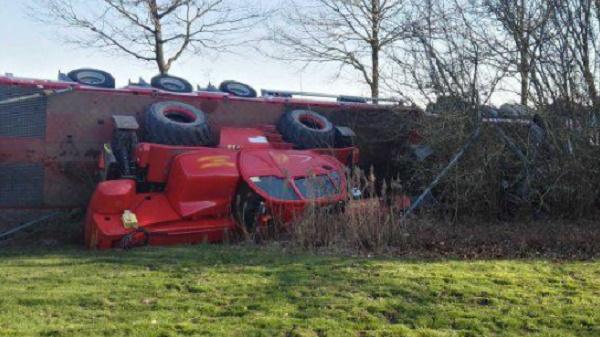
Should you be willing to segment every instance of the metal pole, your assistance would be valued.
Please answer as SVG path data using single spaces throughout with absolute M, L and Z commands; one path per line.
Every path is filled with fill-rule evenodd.
M 73 91 L 73 87 L 69 87 L 69 88 L 57 90 L 53 90 L 48 92 L 46 91 L 44 92 L 21 96 L 8 98 L 0 101 L 0 105 L 2 105 L 14 103 L 18 103 L 38 98 L 44 97 L 48 97 L 67 93 Z
M 479 138 L 480 134 L 480 126 L 478 126 L 465 143 L 453 157 L 448 164 L 435 178 L 430 184 L 421 194 L 404 214 L 401 221 L 404 221 L 408 215 L 409 215 L 422 203 L 425 198 L 431 191 L 439 182 L 443 178 L 465 153 L 468 148 Z
M 269 96 L 269 94 L 274 94 L 295 96 L 309 96 L 316 97 L 333 98 L 337 98 L 341 96 L 339 95 L 328 94 L 322 93 L 308 92 L 296 91 L 276 90 L 266 89 L 262 89 L 262 96 Z M 364 99 L 368 101 L 372 101 L 374 100 L 384 102 L 389 102 L 398 103 L 402 101 L 392 98 L 381 98 L 373 99 L 372 97 L 354 96 L 350 97 Z
M 29 227 L 38 223 L 55 217 L 61 213 L 59 212 L 55 212 L 41 217 L 22 224 L 2 233 L 0 233 L 0 240 L 4 239 L 10 235 Z

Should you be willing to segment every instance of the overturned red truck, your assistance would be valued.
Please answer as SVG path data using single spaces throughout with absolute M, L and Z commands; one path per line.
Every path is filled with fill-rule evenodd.
M 106 73 L 85 69 L 71 73 L 60 81 L 29 80 L 7 76 L 0 77 L 0 208 L 54 208 L 79 206 L 87 203 L 93 191 L 86 223 L 86 241 L 89 246 L 103 248 L 144 243 L 159 244 L 221 240 L 223 232 L 245 221 L 239 214 L 264 224 L 275 218 L 284 223 L 309 201 L 333 204 L 346 198 L 345 167 L 358 163 L 358 148 L 362 149 L 359 163 L 365 167 L 388 162 L 405 139 L 380 137 L 381 141 L 373 141 L 374 136 L 386 133 L 377 122 L 419 113 L 416 109 L 399 105 L 378 105 L 347 97 L 332 101 L 315 101 L 283 92 L 263 91 L 263 97 L 257 97 L 253 88 L 228 80 L 216 91 L 191 91 L 191 86 L 179 78 L 161 76 L 153 79 L 152 86 L 141 83 L 114 90 L 114 80 Z M 103 175 L 108 180 L 97 185 L 97 157 L 102 157 Z M 249 211 L 233 214 L 243 206 Z
M 326 118 L 307 110 L 294 110 L 283 114 L 277 126 L 269 125 L 253 128 L 221 128 L 217 143 L 204 113 L 192 106 L 178 102 L 166 101 L 151 105 L 145 114 L 143 138 L 153 143 L 138 143 L 138 125 L 134 117 L 114 116 L 116 128 L 111 145 L 106 145 L 100 166 L 104 171 L 105 180 L 98 185 L 89 204 L 86 222 L 86 245 L 92 248 L 128 247 L 147 244 L 156 245 L 221 241 L 225 233 L 241 230 L 255 234 L 265 230 L 269 226 L 284 225 L 300 215 L 308 204 L 330 207 L 342 206 L 347 198 L 346 173 L 343 163 L 352 166 L 358 162 L 358 150 L 352 146 L 353 136 L 351 130 L 341 127 L 335 128 Z

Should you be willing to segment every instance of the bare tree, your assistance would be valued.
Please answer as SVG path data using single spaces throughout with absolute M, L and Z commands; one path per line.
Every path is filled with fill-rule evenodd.
M 514 65 L 520 81 L 520 92 L 521 104 L 527 105 L 529 98 L 531 73 L 535 67 L 542 46 L 549 38 L 546 27 L 551 13 L 552 7 L 548 0 L 483 0 L 486 10 L 490 11 L 499 24 L 492 28 L 496 28 L 502 33 L 497 36 L 489 34 L 487 39 L 499 60 L 505 65 Z
M 534 86 L 539 97 L 540 103 L 548 103 L 557 100 L 588 105 L 600 106 L 598 89 L 598 73 L 600 62 L 600 57 L 598 53 L 600 46 L 598 39 L 600 32 L 600 0 L 576 0 L 566 1 L 552 0 L 552 13 L 550 18 L 549 27 L 554 38 L 546 42 L 542 47 L 542 57 L 538 63 L 534 73 Z
M 300 1 L 290 0 L 281 7 L 289 9 L 284 11 L 280 24 L 271 27 L 272 35 L 271 41 L 278 47 L 283 47 L 282 51 L 271 56 L 281 59 L 311 63 L 333 63 L 339 66 L 340 71 L 345 67 L 349 67 L 359 72 L 370 88 L 371 95 L 375 100 L 380 94 L 380 75 L 382 64 L 382 52 L 397 42 L 407 37 L 411 23 L 408 1 L 402 0 L 322 0 Z
M 488 25 L 487 18 L 480 15 L 468 1 L 441 2 L 432 0 L 426 0 L 415 8 L 421 20 L 412 27 L 411 39 L 395 50 L 391 58 L 402 73 L 385 81 L 389 85 L 399 87 L 418 94 L 425 102 L 434 102 L 440 97 L 450 97 L 476 105 L 488 102 L 500 81 L 505 77 L 508 68 L 499 66 L 495 61 L 494 51 L 482 36 L 482 29 Z
M 104 50 L 117 51 L 143 61 L 154 62 L 161 74 L 167 73 L 174 62 L 187 52 L 197 54 L 209 50 L 224 50 L 243 41 L 235 36 L 251 27 L 260 16 L 258 12 L 246 8 L 242 8 L 237 4 L 227 0 L 98 0 L 84 1 L 62 0 L 41 0 L 34 9 L 39 19 L 45 22 L 63 25 L 77 31 L 68 37 L 66 41 L 85 47 L 92 47 Z

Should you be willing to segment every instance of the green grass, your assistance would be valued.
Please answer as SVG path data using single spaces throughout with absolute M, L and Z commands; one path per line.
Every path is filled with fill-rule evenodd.
M 322 257 L 307 255 L 293 255 L 274 248 L 249 248 L 230 246 L 199 246 L 192 247 L 135 249 L 130 251 L 91 252 L 75 248 L 25 251 L 14 248 L 0 252 L 0 336 L 344 336 L 600 336 L 600 262 L 555 262 L 542 260 L 504 261 L 431 261 Z

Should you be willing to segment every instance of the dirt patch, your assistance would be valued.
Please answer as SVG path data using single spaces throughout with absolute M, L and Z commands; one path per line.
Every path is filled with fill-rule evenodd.
M 596 221 L 588 220 L 579 220 L 575 221 L 542 221 L 520 222 L 481 222 L 452 224 L 452 223 L 434 223 L 414 222 L 405 226 L 405 238 L 402 244 L 396 247 L 389 247 L 389 251 L 395 255 L 413 255 L 433 257 L 484 258 L 520 258 L 541 257 L 565 259 L 588 259 L 600 257 L 600 227 Z

